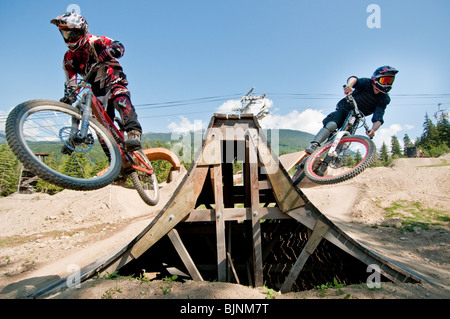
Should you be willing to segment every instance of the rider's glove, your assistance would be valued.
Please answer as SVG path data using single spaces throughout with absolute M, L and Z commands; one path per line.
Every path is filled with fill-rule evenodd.
M 76 99 L 72 94 L 74 90 L 74 88 L 66 83 L 64 85 L 64 97 L 60 99 L 60 103 L 61 102 L 72 105 L 76 100 Z
M 100 62 L 106 62 L 111 60 L 112 58 L 112 54 L 110 53 L 110 49 L 106 49 L 104 50 L 99 54 L 99 58 Z
M 120 53 L 118 52 L 113 48 L 108 48 L 104 50 L 99 54 L 99 58 L 100 62 L 105 62 L 110 61 L 110 60 L 119 56 L 120 56 Z
M 62 98 L 61 97 L 60 102 L 72 105 L 76 100 L 76 98 L 70 97 L 68 97 L 66 96 Z

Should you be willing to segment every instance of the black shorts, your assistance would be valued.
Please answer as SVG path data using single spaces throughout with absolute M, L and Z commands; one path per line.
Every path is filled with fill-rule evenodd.
M 329 122 L 335 122 L 337 125 L 338 129 L 342 126 L 347 116 L 352 109 L 352 106 L 345 100 L 347 99 L 343 99 L 337 104 L 336 109 L 337 110 L 333 112 L 328 115 L 325 118 L 322 122 L 325 127 Z

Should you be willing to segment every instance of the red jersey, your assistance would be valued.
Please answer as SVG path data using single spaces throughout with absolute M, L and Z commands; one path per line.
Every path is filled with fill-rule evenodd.
M 100 61 L 99 56 L 103 52 L 108 52 L 111 58 L 107 63 L 96 70 L 93 74 L 88 82 L 91 84 L 94 95 L 106 106 L 108 100 L 120 94 L 130 94 L 127 88 L 128 82 L 122 68 L 117 59 L 123 56 L 125 50 L 122 44 L 107 37 L 101 36 L 89 35 L 89 39 L 84 46 L 75 51 L 68 50 L 64 57 L 63 68 L 66 76 L 65 91 L 65 96 L 71 93 L 76 86 L 77 82 L 77 74 L 85 76 L 93 64 Z M 111 51 L 108 49 L 114 49 Z

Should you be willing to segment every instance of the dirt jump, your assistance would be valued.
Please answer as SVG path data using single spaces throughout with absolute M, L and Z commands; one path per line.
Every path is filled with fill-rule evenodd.
M 158 274 L 145 272 L 135 277 L 116 277 L 109 273 L 90 278 L 77 286 L 50 294 L 44 298 L 87 299 L 113 298 L 136 299 L 163 299 L 168 298 L 189 299 L 261 299 L 265 298 L 288 299 L 306 298 L 355 299 L 398 299 L 417 298 L 421 299 L 450 298 L 450 239 L 449 235 L 450 179 L 450 155 L 437 158 L 405 158 L 395 160 L 389 167 L 369 168 L 351 180 L 336 185 L 317 185 L 305 179 L 297 186 L 316 208 L 340 229 L 357 242 L 374 252 L 408 268 L 420 278 L 426 278 L 415 283 L 383 281 L 378 289 L 369 289 L 365 283 L 343 285 L 330 281 L 312 289 L 282 293 L 278 289 L 235 283 L 188 280 L 181 281 L 158 277 Z M 147 206 L 139 197 L 135 190 L 113 185 L 94 191 L 84 192 L 65 190 L 53 196 L 39 193 L 29 194 L 16 194 L 0 199 L 0 298 L 5 299 L 29 298 L 39 288 L 50 282 L 63 278 L 80 268 L 128 243 L 152 222 L 166 206 L 186 175 L 186 171 L 181 166 L 181 170 L 169 183 L 162 185 L 160 202 L 154 207 Z

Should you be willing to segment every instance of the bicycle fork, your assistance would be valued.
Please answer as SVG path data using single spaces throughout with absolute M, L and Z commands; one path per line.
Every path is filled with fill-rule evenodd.
M 72 117 L 71 122 L 69 138 L 64 141 L 64 146 L 62 150 L 63 154 L 71 155 L 74 150 L 75 152 L 78 145 L 84 144 L 89 145 L 89 150 L 93 143 L 93 138 L 91 134 L 88 134 L 91 110 L 92 92 L 90 92 L 83 95 L 81 99 L 75 106 L 82 114 L 82 120 Z M 81 150 L 76 151 L 78 152 Z
M 330 162 L 337 159 L 341 150 L 337 151 L 337 149 L 341 140 L 344 136 L 347 136 L 351 134 L 347 131 L 339 131 L 336 135 L 329 150 L 328 150 L 327 154 L 324 159 L 320 162 L 316 170 L 315 169 L 316 174 L 320 176 L 324 176 L 326 170 Z
M 83 95 L 80 101 L 76 106 L 82 113 L 81 126 L 79 130 L 80 120 L 72 118 L 72 126 L 71 135 L 76 137 L 81 140 L 85 139 L 87 135 L 89 127 L 89 122 L 91 115 L 91 105 L 93 93 L 90 91 Z
M 333 158 L 337 158 L 339 154 L 336 151 L 336 149 L 340 142 L 343 137 L 346 136 L 350 135 L 351 134 L 347 131 L 339 131 L 336 135 L 335 139 L 333 141 L 332 145 L 329 150 L 328 155 L 332 156 Z

